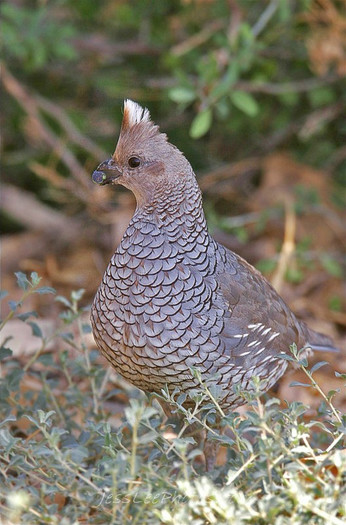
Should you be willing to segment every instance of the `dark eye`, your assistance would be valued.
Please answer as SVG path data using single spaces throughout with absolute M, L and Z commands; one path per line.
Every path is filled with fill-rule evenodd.
M 135 168 L 139 166 L 141 164 L 141 160 L 137 157 L 134 156 L 129 158 L 128 163 L 131 168 Z

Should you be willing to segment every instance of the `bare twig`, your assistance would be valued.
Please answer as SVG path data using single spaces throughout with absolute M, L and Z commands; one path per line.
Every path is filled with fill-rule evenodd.
M 199 182 L 201 187 L 203 191 L 208 191 L 211 187 L 219 182 L 235 177 L 240 175 L 246 171 L 258 169 L 261 167 L 261 157 L 250 157 L 252 158 L 245 159 L 235 162 L 224 165 L 211 171 L 200 177 Z
M 81 230 L 81 226 L 75 219 L 66 217 L 59 212 L 45 205 L 28 192 L 10 185 L 2 184 L 1 205 L 3 210 L 25 227 L 34 231 L 39 231 L 53 237 L 57 236 L 64 241 L 72 240 Z
M 228 38 L 230 43 L 234 42 L 238 34 L 240 25 L 242 20 L 242 12 L 236 0 L 228 0 L 231 15 L 228 26 Z
M 314 111 L 308 115 L 304 123 L 301 127 L 299 134 L 301 138 L 307 139 L 309 138 L 318 131 L 328 122 L 333 120 L 341 113 L 345 110 L 345 106 L 343 102 L 338 102 L 335 104 L 333 104 Z
M 337 75 L 326 75 L 328 76 L 316 78 L 314 77 L 293 82 L 273 83 L 255 83 L 244 81 L 239 81 L 234 85 L 234 89 L 242 90 L 248 92 L 269 94 L 274 95 L 278 95 L 290 92 L 306 92 L 325 85 L 330 84 L 340 79 Z
M 73 181 L 62 176 L 56 171 L 53 167 L 44 165 L 34 161 L 31 161 L 28 165 L 31 170 L 39 177 L 51 183 L 55 187 L 60 189 L 67 190 L 73 193 L 74 189 Z
M 346 160 L 346 145 L 344 145 L 339 148 L 335 150 L 327 160 L 325 166 L 328 171 L 332 172 L 339 167 L 338 166 Z
M 99 33 L 89 33 L 85 35 L 80 35 L 76 38 L 72 39 L 73 46 L 82 53 L 86 53 L 90 56 L 96 56 L 103 63 L 111 63 L 118 62 L 124 56 L 133 55 L 158 56 L 161 54 L 160 48 L 137 39 L 129 40 L 120 42 L 119 40 L 112 42 L 105 34 Z
M 206 26 L 199 32 L 188 38 L 184 41 L 176 45 L 171 48 L 171 54 L 177 56 L 181 56 L 187 53 L 203 44 L 217 31 L 224 27 L 224 22 L 220 20 L 215 20 Z
M 285 228 L 284 239 L 279 258 L 277 269 L 272 279 L 272 283 L 275 289 L 280 293 L 284 279 L 285 274 L 289 266 L 290 261 L 295 249 L 296 218 L 293 203 L 289 198 L 286 198 L 284 202 L 285 206 Z
M 269 22 L 272 17 L 275 13 L 279 5 L 279 4 L 278 0 L 272 0 L 261 14 L 257 21 L 252 28 L 252 32 L 255 37 L 257 37 L 263 30 Z
M 251 93 L 262 93 L 272 95 L 279 95 L 292 92 L 307 92 L 320 87 L 336 82 L 340 80 L 340 76 L 332 74 L 321 77 L 314 77 L 300 80 L 293 82 L 274 83 L 264 82 L 250 82 L 241 80 L 237 82 L 232 86 L 232 90 L 240 90 Z M 147 87 L 162 88 L 167 89 L 176 85 L 176 80 L 164 77 L 160 79 L 150 79 L 146 82 Z M 195 82 L 195 77 L 191 76 L 190 80 L 193 85 Z

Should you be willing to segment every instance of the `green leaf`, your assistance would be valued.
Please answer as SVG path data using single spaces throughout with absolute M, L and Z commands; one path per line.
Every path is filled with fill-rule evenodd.
M 71 296 L 72 301 L 77 302 L 81 299 L 84 294 L 85 290 L 86 289 L 78 289 L 80 290 L 76 290 L 72 291 Z
M 4 426 L 6 423 L 16 421 L 16 417 L 12 414 L 8 414 L 10 415 L 4 419 L 3 418 L 0 422 L 0 427 Z
M 323 366 L 330 363 L 327 362 L 325 361 L 321 361 L 317 363 L 311 368 L 310 372 L 313 373 Z
M 304 274 L 301 269 L 295 268 L 287 268 L 287 270 L 285 276 L 285 277 L 287 281 L 295 284 L 299 284 L 303 279 L 304 278 Z
M 259 111 L 259 107 L 254 97 L 248 93 L 241 91 L 235 91 L 230 94 L 230 98 L 234 106 L 241 111 L 251 117 L 255 117 Z
M 306 368 L 308 365 L 308 361 L 306 357 L 302 358 L 304 359 L 299 359 L 298 362 L 299 365 Z
M 152 430 L 140 436 L 139 441 L 141 445 L 149 443 L 153 443 L 158 436 L 158 434 L 156 431 Z
M 63 332 L 65 333 L 61 333 L 60 336 L 62 339 L 68 342 L 72 341 L 74 338 L 72 333 L 70 332 Z
M 20 314 L 16 315 L 18 316 L 16 317 L 24 322 L 31 317 L 38 317 L 38 315 L 36 311 L 30 311 L 28 312 L 27 312 Z
M 72 306 L 70 302 L 66 297 L 58 295 L 55 299 L 56 301 L 61 303 L 65 306 L 69 308 L 73 307 Z
M 290 387 L 298 386 L 305 387 L 310 387 L 313 385 L 305 383 L 303 383 L 298 381 L 294 381 L 289 384 Z
M 39 422 L 42 424 L 48 423 L 48 424 L 52 423 L 48 420 L 57 412 L 55 410 L 51 410 L 47 412 L 43 411 L 42 409 L 38 409 L 37 412 L 37 414 L 39 418 Z
M 41 329 L 37 323 L 33 322 L 28 322 L 27 324 L 31 326 L 32 330 L 32 333 L 34 336 L 42 338 L 43 336 Z
M 33 286 L 37 286 L 41 280 L 42 279 L 38 276 L 37 272 L 32 272 L 31 274 L 31 278 Z
M 217 116 L 220 120 L 224 120 L 229 116 L 230 110 L 230 106 L 228 102 L 225 98 L 221 98 L 215 105 L 215 111 Z
M 75 463 L 79 464 L 81 463 L 88 457 L 89 453 L 88 449 L 86 447 L 78 445 L 78 446 L 73 447 L 73 446 L 69 447 L 65 454 L 65 458 L 66 456 L 67 458 Z
M 212 99 L 216 98 L 217 99 L 223 96 L 230 94 L 230 90 L 233 84 L 238 80 L 239 72 L 239 67 L 237 62 L 233 61 L 230 65 L 226 74 L 216 86 L 211 90 L 210 95 Z
M 60 314 L 59 316 L 66 324 L 70 324 L 77 318 L 78 314 L 73 312 L 69 310 L 70 311 L 65 311 Z
M 18 391 L 20 381 L 21 381 L 23 374 L 24 376 L 24 372 L 21 368 L 16 368 L 7 374 L 6 381 L 7 379 L 7 387 L 12 391 Z
M 0 300 L 2 300 L 4 298 L 8 295 L 8 292 L 5 290 L 1 290 L 0 293 Z
M 210 128 L 212 121 L 212 112 L 210 108 L 201 111 L 194 119 L 191 125 L 190 132 L 190 136 L 195 139 L 199 138 L 206 134 Z
M 196 95 L 194 91 L 192 89 L 184 87 L 177 87 L 171 89 L 168 94 L 170 99 L 175 102 L 178 103 L 182 104 L 186 104 L 190 103 L 196 99 Z
M 41 287 L 36 290 L 36 293 L 41 294 L 48 294 L 50 293 L 55 294 L 56 292 L 56 290 L 54 288 L 46 286 L 42 287 Z
M 14 352 L 10 349 L 6 347 L 2 346 L 0 349 L 0 361 L 4 360 L 5 358 L 10 357 L 13 353 Z
M 335 95 L 335 93 L 332 88 L 325 86 L 327 87 L 322 87 L 314 89 L 307 93 L 307 95 L 313 108 L 322 107 L 333 103 Z
M 285 361 L 295 362 L 295 361 L 294 357 L 293 357 L 289 355 L 283 354 L 281 354 L 277 357 L 280 359 L 287 360 Z
M 321 263 L 323 267 L 331 276 L 339 278 L 342 278 L 343 274 L 343 270 L 341 264 L 336 260 L 334 258 L 327 254 L 323 254 L 321 257 Z
M 16 311 L 16 310 L 20 305 L 22 303 L 20 303 L 16 301 L 10 300 L 8 303 L 10 308 L 12 311 Z
M 332 401 L 331 400 L 336 394 L 340 393 L 340 389 L 338 389 L 340 388 L 331 390 L 327 393 L 327 397 L 328 401 Z
M 29 281 L 24 273 L 20 272 L 15 272 L 15 275 L 17 279 L 17 283 L 20 288 L 24 290 L 27 290 L 31 283 Z
M 82 325 L 82 330 L 83 334 L 88 334 L 92 332 L 90 324 L 84 323 Z
M 4 428 L 0 430 L 0 443 L 1 447 L 3 450 L 10 451 L 14 445 L 21 439 L 15 438 L 14 438 L 7 428 Z
M 330 297 L 328 301 L 328 308 L 333 311 L 340 312 L 342 312 L 343 307 L 342 303 L 342 299 L 341 297 L 337 295 L 334 295 Z
M 262 259 L 255 265 L 257 269 L 263 273 L 268 273 L 272 272 L 276 268 L 277 262 L 273 259 Z
M 186 393 L 183 393 L 179 395 L 176 400 L 177 404 L 182 405 L 185 401 L 187 397 Z

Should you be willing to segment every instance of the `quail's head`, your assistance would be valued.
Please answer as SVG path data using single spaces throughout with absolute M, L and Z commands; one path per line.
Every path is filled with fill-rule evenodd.
M 182 153 L 174 146 L 167 141 L 167 136 L 159 131 L 159 127 L 151 121 L 149 111 L 131 100 L 126 100 L 124 104 L 124 112 L 119 139 L 114 154 L 108 159 L 101 163 L 92 175 L 92 180 L 99 185 L 112 184 L 120 184 L 133 191 L 139 203 L 149 203 L 153 200 L 158 189 L 164 187 L 171 186 L 180 179 L 193 177 L 192 168 Z

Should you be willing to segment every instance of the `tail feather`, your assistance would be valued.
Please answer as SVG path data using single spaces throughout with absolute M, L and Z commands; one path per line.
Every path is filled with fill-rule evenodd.
M 336 353 L 341 352 L 334 344 L 331 338 L 328 336 L 319 332 L 317 332 L 311 329 L 306 325 L 306 336 L 307 342 L 306 346 L 311 348 L 313 351 L 330 352 Z
M 332 345 L 321 345 L 308 343 L 308 347 L 309 345 L 313 351 L 326 352 L 335 353 L 339 353 L 340 351 L 340 349 Z

